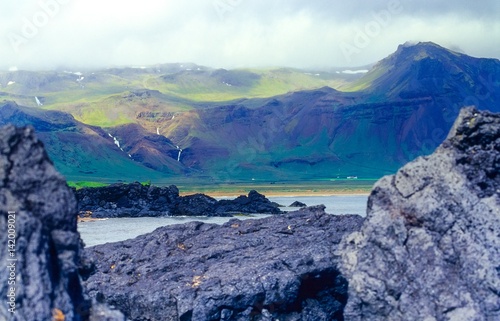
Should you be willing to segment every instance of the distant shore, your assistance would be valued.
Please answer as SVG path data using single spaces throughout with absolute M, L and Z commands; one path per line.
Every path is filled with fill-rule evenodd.
M 311 196 L 324 197 L 340 195 L 345 196 L 368 196 L 371 192 L 364 190 L 341 191 L 337 190 L 325 191 L 324 190 L 320 191 L 274 191 L 256 190 L 261 193 L 267 197 L 309 197 Z M 241 191 L 203 191 L 202 193 L 209 196 L 216 198 L 221 197 L 235 197 L 249 193 Z M 191 191 L 189 192 L 180 192 L 181 196 L 191 195 L 196 192 Z
M 99 221 L 103 221 L 108 219 L 106 218 L 96 218 L 86 217 L 82 217 L 78 216 L 77 218 L 77 222 L 80 223 L 92 222 Z
M 213 197 L 236 197 L 242 195 L 247 195 L 249 191 L 254 190 L 268 197 L 280 197 L 329 196 L 342 195 L 365 196 L 369 195 L 376 180 L 377 179 L 336 179 L 334 180 L 298 181 L 264 182 L 260 181 L 246 182 L 224 182 L 220 183 L 190 182 L 171 182 L 167 181 L 157 182 L 147 182 L 142 184 L 150 184 L 160 186 L 167 186 L 173 184 L 177 186 L 181 196 L 190 195 L 200 193 Z M 99 187 L 108 185 L 107 183 L 99 182 L 72 182 L 71 185 L 77 188 L 86 187 Z
M 376 180 L 338 180 L 332 181 L 280 182 L 272 183 L 258 182 L 226 184 L 200 185 L 187 185 L 179 184 L 178 187 L 181 195 L 187 195 L 197 193 L 202 193 L 214 197 L 236 197 L 240 195 L 247 195 L 250 190 L 255 190 L 267 197 L 281 197 L 328 196 L 342 195 L 365 196 L 369 195 Z

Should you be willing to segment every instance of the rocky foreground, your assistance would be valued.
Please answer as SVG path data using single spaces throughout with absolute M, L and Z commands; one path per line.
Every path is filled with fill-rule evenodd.
M 347 300 L 347 283 L 338 271 L 339 257 L 334 254 L 343 236 L 359 229 L 363 219 L 358 216 L 336 216 L 325 214 L 323 206 L 280 216 L 257 220 L 232 220 L 222 226 L 194 222 L 182 225 L 162 227 L 149 234 L 121 242 L 90 247 L 85 251 L 89 259 L 95 263 L 95 269 L 84 283 L 86 289 L 91 296 L 120 308 L 131 320 L 272 320 L 336 320 L 340 320 Z
M 30 129 L 17 129 L 11 126 L 0 129 L 0 240 L 7 245 L 8 210 L 17 212 L 15 290 L 8 288 L 9 274 L 0 272 L 0 296 L 8 299 L 13 291 L 15 314 L 11 314 L 7 300 L 0 304 L 0 320 L 124 320 L 124 315 L 131 320 L 356 320 L 460 320 L 491 321 L 500 319 L 500 115 L 468 108 L 462 111 L 447 140 L 431 156 L 419 158 L 400 169 L 397 174 L 383 178 L 375 186 L 369 198 L 366 221 L 358 216 L 330 216 L 321 207 L 302 209 L 298 212 L 254 220 L 241 221 L 234 219 L 221 226 L 197 222 L 161 228 L 132 240 L 96 246 L 82 251 L 80 238 L 76 230 L 76 206 L 74 195 L 55 171 L 42 146 Z M 0 249 L 0 260 L 6 262 L 9 255 L 8 246 Z M 110 310 L 109 304 L 122 311 Z
M 500 320 L 500 115 L 468 108 L 462 111 L 447 139 L 431 156 L 419 158 L 400 169 L 396 175 L 385 177 L 375 185 L 368 202 L 368 214 L 361 230 L 347 237 L 340 252 L 343 257 L 342 271 L 349 283 L 349 298 L 345 313 L 346 320 Z
M 134 217 L 181 216 L 212 216 L 226 217 L 231 216 L 235 213 L 253 214 L 257 213 L 278 214 L 282 213 L 277 204 L 272 203 L 263 195 L 255 191 L 250 191 L 248 196 L 240 196 L 233 200 L 218 200 L 203 194 L 197 194 L 185 196 L 179 196 L 179 191 L 176 186 L 160 187 L 149 185 L 143 185 L 138 182 L 128 184 L 113 184 L 109 186 L 94 188 L 84 188 L 75 190 L 79 213 L 89 214 L 93 218 L 118 217 Z
M 98 304 L 93 304 L 82 287 L 79 272 L 82 245 L 77 228 L 76 216 L 77 212 L 74 195 L 60 174 L 56 172 L 41 143 L 30 128 L 19 129 L 12 126 L 0 127 L 0 261 L 2 265 L 0 275 L 0 320 L 20 321 L 101 320 L 124 320 L 121 313 Z

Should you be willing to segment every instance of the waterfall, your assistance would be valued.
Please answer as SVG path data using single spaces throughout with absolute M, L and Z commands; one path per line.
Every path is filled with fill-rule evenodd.
M 180 160 L 181 154 L 183 150 L 181 149 L 179 149 L 179 151 L 177 161 L 180 162 Z
M 114 141 L 114 143 L 117 147 L 121 148 L 120 145 L 120 144 L 117 138 L 115 137 L 113 137 Z
M 43 106 L 43 105 L 40 101 L 37 96 L 35 96 L 35 100 L 37 104 L 37 106 Z
M 109 133 L 108 132 L 109 137 L 113 138 L 114 142 L 115 145 L 122 151 L 124 151 L 122 147 L 121 148 L 120 143 L 117 138 L 113 136 Z

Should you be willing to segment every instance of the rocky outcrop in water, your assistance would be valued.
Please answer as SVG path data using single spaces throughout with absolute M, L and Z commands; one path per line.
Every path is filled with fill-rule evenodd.
M 86 298 L 80 280 L 79 269 L 81 242 L 76 223 L 76 203 L 73 193 L 67 186 L 62 176 L 56 172 L 41 143 L 35 136 L 31 128 L 18 129 L 11 125 L 0 128 L 0 244 L 0 260 L 3 266 L 0 275 L 0 320 L 24 321 L 29 320 L 64 320 L 68 321 L 99 320 L 123 320 L 122 313 L 110 311 L 104 306 L 92 306 Z
M 335 216 L 324 213 L 324 207 L 316 207 L 298 212 L 256 220 L 231 220 L 222 226 L 197 222 L 159 228 L 152 233 L 122 242 L 94 246 L 85 250 L 88 257 L 95 262 L 95 271 L 84 284 L 91 296 L 102 302 L 116 306 L 132 320 L 298 320 L 306 321 L 331 320 L 343 320 L 342 314 L 346 299 L 347 284 L 337 269 L 339 257 L 334 254 L 342 236 L 359 229 L 363 219 L 358 216 Z
M 394 175 L 383 178 L 375 186 L 368 201 L 368 215 L 361 230 L 347 237 L 340 252 L 343 257 L 343 273 L 349 283 L 349 299 L 345 313 L 346 320 L 470 320 L 483 321 L 500 320 L 500 115 L 468 108 L 462 111 L 447 139 L 431 156 L 419 158 L 403 167 Z
M 142 184 L 137 182 L 129 184 L 114 184 L 109 186 L 96 188 L 83 188 L 75 191 L 79 212 L 92 212 L 92 217 L 98 218 L 107 217 L 184 216 L 230 216 L 234 213 L 260 213 L 277 214 L 281 213 L 277 205 L 271 202 L 264 196 L 255 191 L 251 191 L 247 197 L 243 195 L 233 200 L 217 200 L 204 194 L 197 194 L 185 196 L 179 196 L 179 191 L 176 186 L 160 187 Z
M 290 207 L 305 207 L 308 206 L 304 203 L 299 201 L 295 201 L 288 206 Z
M 217 204 L 216 211 L 220 213 L 259 213 L 276 214 L 280 214 L 281 212 L 278 207 L 278 205 L 270 201 L 263 195 L 259 193 L 254 190 L 249 192 L 248 196 L 242 195 L 233 200 L 220 200 Z
M 79 212 L 86 211 L 91 211 L 94 217 L 127 217 L 158 216 L 173 215 L 174 205 L 179 198 L 179 192 L 176 186 L 164 187 L 159 187 L 146 185 L 137 182 L 129 184 L 113 184 L 108 186 L 95 188 L 84 188 L 78 189 L 75 193 L 78 205 Z

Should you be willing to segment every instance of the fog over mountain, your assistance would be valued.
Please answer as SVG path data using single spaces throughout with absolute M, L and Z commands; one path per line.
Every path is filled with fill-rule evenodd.
M 330 66 L 361 66 L 377 61 L 392 52 L 397 45 L 406 41 L 430 41 L 479 57 L 500 57 L 500 22 L 497 18 L 500 13 L 500 1 L 484 0 L 478 3 L 462 0 L 450 2 L 445 0 L 433 1 L 387 0 L 359 1 L 318 0 L 308 1 L 290 0 L 256 1 L 244 0 L 196 0 L 180 1 L 144 0 L 139 2 L 107 1 L 44 0 L 36 1 L 21 0 L 13 2 L 3 2 L 0 6 L 0 69 L 40 69 L 100 67 L 131 65 L 137 66 L 168 62 L 194 62 L 215 67 L 284 66 L 307 68 Z

